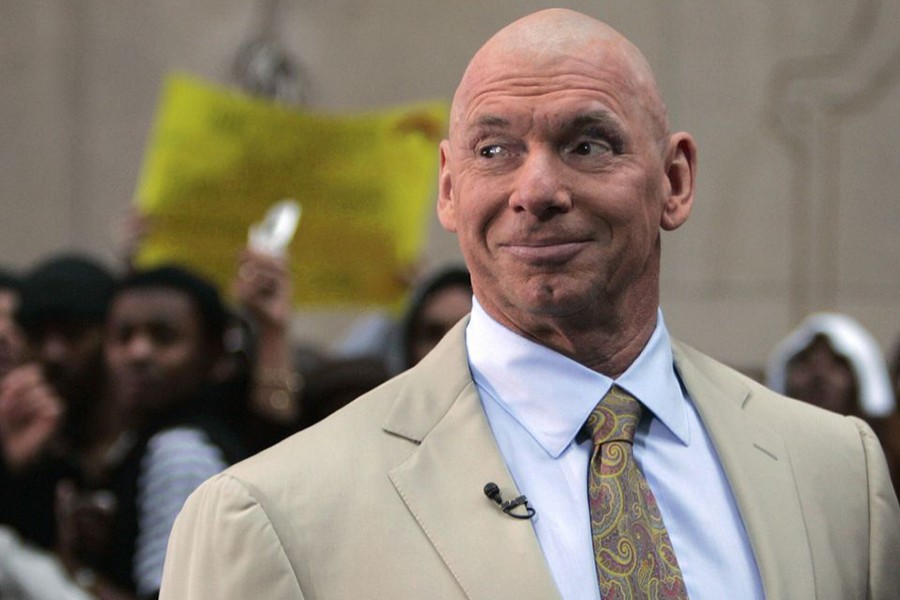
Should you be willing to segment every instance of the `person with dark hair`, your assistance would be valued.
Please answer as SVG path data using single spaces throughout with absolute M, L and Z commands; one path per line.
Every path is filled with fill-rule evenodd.
M 49 549 L 55 545 L 57 532 L 54 507 L 55 488 L 62 479 L 79 477 L 79 473 L 104 470 L 107 451 L 118 437 L 120 425 L 116 408 L 108 397 L 102 358 L 103 323 L 114 284 L 113 275 L 97 261 L 78 254 L 64 254 L 46 260 L 25 274 L 20 283 L 16 319 L 25 335 L 27 360 L 7 374 L 0 385 L 0 522 L 11 525 L 27 540 Z
M 433 349 L 453 326 L 470 312 L 472 304 L 472 290 L 470 276 L 465 266 L 452 264 L 435 270 L 427 274 L 413 286 L 405 311 L 387 335 L 386 349 L 383 355 L 370 353 L 358 356 L 333 358 L 324 361 L 306 376 L 303 392 L 303 427 L 314 425 L 358 397 L 418 363 Z
M 430 273 L 413 287 L 407 307 L 399 324 L 393 351 L 388 358 L 390 372 L 395 375 L 415 365 L 431 351 L 451 328 L 471 310 L 472 302 L 472 288 L 470 275 L 465 265 L 446 265 Z
M 87 404 L 102 386 L 102 328 L 114 284 L 114 277 L 104 266 L 89 258 L 77 255 L 65 255 L 48 260 L 37 267 L 22 280 L 21 299 L 16 318 L 25 332 L 31 353 L 40 364 L 49 384 L 65 398 L 70 419 L 83 417 L 89 410 Z
M 223 381 L 220 389 L 232 421 L 243 434 L 247 450 L 251 453 L 264 449 L 300 428 L 301 394 L 304 383 L 303 377 L 294 364 L 294 354 L 289 337 L 289 329 L 292 306 L 292 290 L 289 262 L 281 252 L 263 251 L 247 247 L 239 255 L 230 291 L 236 303 L 235 310 L 229 312 L 229 325 L 226 334 L 227 365 L 223 367 Z M 124 262 L 129 272 L 135 269 L 134 258 L 144 238 L 152 229 L 152 218 L 132 206 L 120 222 L 118 230 Z
M 0 598 L 14 600 L 88 600 L 88 595 L 70 580 L 55 555 L 22 539 L 15 529 L 7 525 L 0 524 Z M 23 361 L 24 337 L 15 319 L 15 312 L 18 305 L 21 285 L 21 279 L 11 272 L 0 269 L 0 381 Z M 16 489 L 4 489 L 0 493 L 11 499 L 16 495 Z M 20 503 L 29 503 L 28 497 L 18 496 L 15 500 Z M 14 483 L 7 481 L 0 482 L 0 486 Z
M 390 376 L 384 363 L 380 358 L 365 356 L 360 357 L 324 359 L 306 375 L 303 391 L 303 412 L 299 430 L 316 424 L 362 395 L 388 380 Z
M 164 266 L 127 275 L 114 289 L 107 321 L 104 348 L 112 395 L 124 411 L 126 422 L 122 457 L 103 477 L 80 488 L 74 486 L 61 490 L 59 511 L 63 516 L 63 527 L 71 530 L 60 552 L 72 574 L 90 573 L 88 586 L 92 593 L 153 598 L 158 591 L 168 533 L 184 500 L 201 482 L 245 455 L 237 434 L 224 423 L 218 397 L 212 393 L 223 354 L 223 337 L 229 316 L 216 290 L 208 281 L 179 266 Z M 108 498 L 108 518 L 104 521 L 89 501 Z
M 692 214 L 698 153 L 692 135 L 672 129 L 651 68 L 637 47 L 607 24 L 568 9 L 548 9 L 523 17 L 492 36 L 470 60 L 451 103 L 448 137 L 440 143 L 437 210 L 442 227 L 456 234 L 475 291 L 472 311 L 422 361 L 324 420 L 207 481 L 188 499 L 172 531 L 161 590 L 162 600 L 238 600 L 263 595 L 269 600 L 373 598 L 660 599 L 723 599 L 894 600 L 900 596 L 900 511 L 881 448 L 867 423 L 781 396 L 670 336 L 660 305 L 663 233 L 679 229 Z

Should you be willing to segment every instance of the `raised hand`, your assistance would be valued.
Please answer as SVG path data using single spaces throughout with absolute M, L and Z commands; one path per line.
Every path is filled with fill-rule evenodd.
M 46 381 L 38 364 L 30 363 L 18 367 L 9 373 L 0 384 L 0 446 L 8 466 L 12 471 L 19 471 L 34 463 L 50 446 L 61 425 L 64 409 L 63 402 L 52 387 Z

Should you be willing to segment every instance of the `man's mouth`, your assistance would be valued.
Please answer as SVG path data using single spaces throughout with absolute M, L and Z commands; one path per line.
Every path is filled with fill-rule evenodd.
M 575 256 L 587 245 L 588 241 L 567 239 L 549 239 L 545 240 L 534 240 L 506 243 L 501 245 L 502 250 L 525 262 L 538 264 L 566 262 Z

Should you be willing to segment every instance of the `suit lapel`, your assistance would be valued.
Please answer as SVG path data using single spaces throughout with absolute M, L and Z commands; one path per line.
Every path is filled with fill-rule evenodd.
M 815 598 L 812 563 L 805 523 L 795 485 L 795 477 L 783 439 L 755 418 L 749 408 L 754 400 L 749 388 L 732 375 L 722 376 L 727 372 L 721 365 L 683 345 L 674 344 L 676 366 L 710 436 L 728 479 L 751 543 L 767 598 Z
M 390 479 L 417 522 L 469 598 L 525 597 L 558 598 L 557 591 L 530 522 L 505 516 L 483 493 L 484 484 L 493 481 L 499 486 L 504 498 L 512 498 L 518 494 L 491 432 L 465 358 L 463 321 L 419 367 L 403 394 L 399 396 L 384 425 L 386 431 L 420 442 L 416 452 L 388 472 Z

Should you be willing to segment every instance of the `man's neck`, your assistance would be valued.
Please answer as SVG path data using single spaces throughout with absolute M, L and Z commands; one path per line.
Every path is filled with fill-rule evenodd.
M 530 340 L 554 350 L 601 374 L 614 378 L 622 374 L 637 358 L 648 342 L 656 326 L 658 305 L 654 302 L 630 311 L 626 314 L 577 314 L 561 316 L 535 315 L 529 319 L 518 318 L 514 321 L 501 312 L 482 306 L 488 315 L 509 329 Z

